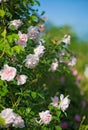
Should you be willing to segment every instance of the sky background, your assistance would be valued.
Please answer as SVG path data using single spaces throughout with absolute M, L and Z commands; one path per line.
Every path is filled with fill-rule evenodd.
M 41 6 L 39 8 L 40 11 L 44 10 L 46 12 L 45 14 L 46 18 L 47 16 L 49 20 L 50 21 L 55 25 L 59 26 L 67 24 L 67 25 L 71 25 L 76 32 L 79 36 L 81 38 L 85 40 L 86 38 L 88 41 L 88 0 L 39 0 L 41 4 Z

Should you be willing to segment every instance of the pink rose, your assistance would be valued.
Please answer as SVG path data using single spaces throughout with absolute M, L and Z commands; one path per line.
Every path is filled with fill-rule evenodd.
M 19 30 L 18 36 L 19 34 L 19 40 L 15 42 L 18 44 L 24 47 L 26 47 L 26 43 L 28 39 L 28 38 L 27 34 L 22 34 Z
M 4 70 L 3 68 L 0 72 L 1 80 L 12 81 L 16 75 L 16 68 L 12 67 L 11 67 L 6 64 L 5 66 L 4 64 Z
M 20 85 L 22 85 L 26 83 L 27 76 L 25 75 L 18 75 L 16 78 L 18 82 L 17 84 Z
M 49 110 L 46 110 L 44 113 L 44 111 L 39 113 L 40 118 L 40 122 L 39 120 L 40 124 L 44 124 L 42 123 L 46 124 L 49 124 L 50 120 L 51 122 L 52 115 L 51 115 Z

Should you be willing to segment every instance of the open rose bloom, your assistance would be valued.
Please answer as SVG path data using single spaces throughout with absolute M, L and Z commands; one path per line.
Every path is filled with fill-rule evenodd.
M 39 113 L 40 119 L 39 123 L 42 124 L 49 124 L 52 118 L 52 115 L 51 115 L 49 110 L 45 110 L 47 111 L 43 111 Z
M 67 95 L 65 98 L 63 94 L 61 94 L 60 97 L 60 102 L 58 106 L 58 108 L 62 110 L 64 112 L 65 112 L 67 108 L 68 108 L 70 103 L 70 100 Z
M 25 65 L 26 67 L 32 69 L 36 67 L 36 66 L 39 62 L 39 57 L 37 55 L 33 54 L 29 54 L 29 56 L 28 54 L 25 60 L 24 59 Z
M 21 85 L 25 84 L 28 77 L 25 75 L 19 75 L 16 77 L 17 81 L 17 85 Z
M 28 38 L 27 34 L 22 33 L 24 34 L 22 34 L 19 30 L 18 36 L 19 34 L 19 40 L 15 42 L 18 44 L 24 47 L 26 47 L 26 45 Z
M 16 75 L 16 68 L 12 67 L 11 67 L 6 64 L 5 66 L 4 64 L 4 70 L 3 68 L 0 72 L 1 80 L 12 81 Z
M 39 58 L 43 56 L 45 48 L 43 45 L 39 45 L 38 47 L 34 49 L 35 56 L 36 54 Z
M 0 123 L 0 126 L 7 128 L 10 126 L 16 127 L 17 128 L 21 128 L 25 127 L 24 122 L 25 121 L 21 118 L 22 117 L 17 114 L 13 112 L 13 109 L 7 108 L 5 109 L 0 113 L 0 117 L 3 119 L 4 119 L 5 124 L 4 125 Z

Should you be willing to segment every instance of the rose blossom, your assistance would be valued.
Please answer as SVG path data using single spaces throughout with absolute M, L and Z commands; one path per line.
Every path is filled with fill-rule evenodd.
M 46 112 L 43 111 L 39 113 L 40 119 L 39 123 L 41 124 L 45 123 L 43 124 L 49 124 L 51 120 L 52 116 L 53 115 L 51 115 L 49 110 L 44 111 Z
M 38 47 L 34 49 L 35 56 L 36 54 L 39 58 L 43 56 L 45 48 L 43 45 L 39 45 Z
M 10 21 L 9 26 L 11 29 L 11 26 L 14 26 L 17 30 L 18 28 L 19 27 L 24 23 L 19 19 L 17 20 Z
M 53 98 L 51 96 L 52 103 L 50 104 L 56 107 L 58 106 L 58 97 L 56 96 Z
M 24 121 L 21 116 L 17 115 L 14 121 L 12 126 L 16 128 L 21 128 L 25 127 L 24 122 Z
M 18 44 L 24 47 L 26 47 L 26 43 L 28 39 L 28 38 L 27 34 L 22 33 L 24 34 L 22 34 L 19 30 L 18 36 L 19 34 L 19 40 L 15 42 Z
M 0 72 L 1 80 L 12 81 L 16 75 L 16 68 L 8 66 L 6 63 L 4 66 L 4 70 L 3 68 Z
M 58 106 L 58 108 L 62 110 L 63 112 L 66 111 L 66 110 L 68 107 L 70 103 L 70 98 L 69 100 L 67 95 L 64 99 L 64 95 L 62 93 L 60 96 L 60 102 Z
M 28 29 L 28 38 L 34 40 L 35 42 L 39 42 L 41 37 L 39 31 L 38 32 L 38 27 L 34 26 L 36 27 L 30 26 Z
M 16 78 L 18 82 L 17 81 L 17 85 L 22 85 L 26 83 L 26 79 L 29 78 L 25 75 L 18 75 Z
M 5 127 L 9 127 L 13 122 L 15 119 L 15 112 L 14 114 L 13 109 L 8 108 L 4 110 L 0 113 L 0 117 L 4 119 L 5 123 Z
M 1 112 L 0 115 L 1 118 L 4 119 L 5 123 L 4 125 L 0 123 L 1 128 L 2 127 L 6 127 L 6 128 L 10 126 L 11 125 L 14 127 L 19 128 L 23 128 L 24 126 L 24 120 L 21 118 L 22 117 L 17 114 L 13 112 L 13 109 L 7 108 Z
M 71 36 L 66 34 L 63 39 L 62 42 L 67 43 L 65 44 L 70 44 L 70 40 Z
M 53 61 L 49 70 L 50 71 L 51 70 L 52 71 L 56 71 L 56 70 L 58 67 L 58 62 L 56 58 L 55 61 Z
M 39 62 L 39 57 L 34 54 L 31 54 L 27 55 L 27 56 L 25 60 L 25 66 L 28 68 L 32 68 L 30 69 L 34 68 L 35 68 L 35 67 Z

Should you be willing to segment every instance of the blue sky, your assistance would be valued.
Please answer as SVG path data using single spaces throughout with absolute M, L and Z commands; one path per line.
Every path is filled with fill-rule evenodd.
M 43 10 L 47 13 L 45 13 L 46 18 L 47 16 L 49 20 L 50 21 L 54 24 L 58 26 L 62 25 L 67 24 L 71 25 L 80 37 L 88 39 L 88 35 L 87 37 L 88 33 L 88 0 L 39 0 L 41 4 L 40 8 L 39 9 L 40 11 Z

